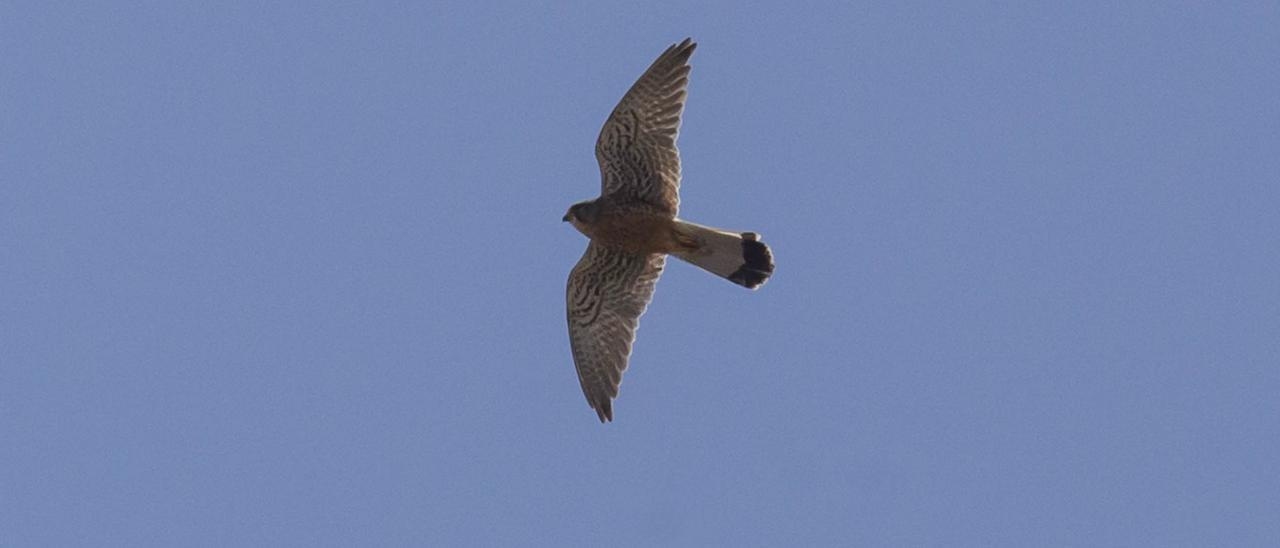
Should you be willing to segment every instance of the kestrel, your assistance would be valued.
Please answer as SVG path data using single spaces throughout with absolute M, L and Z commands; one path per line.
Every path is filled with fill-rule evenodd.
M 570 341 L 580 383 L 587 400 L 602 422 L 612 421 L 612 407 L 634 342 L 638 321 L 650 301 L 668 253 L 741 286 L 754 289 L 764 283 L 775 269 L 771 252 L 756 233 L 724 231 L 676 219 L 681 171 L 679 153 L 676 144 L 690 71 L 689 60 L 696 46 L 689 38 L 666 49 L 622 98 L 600 131 L 595 151 L 602 177 L 600 197 L 572 205 L 563 218 L 591 240 L 585 253 L 569 275 L 567 289 L 567 312 Z

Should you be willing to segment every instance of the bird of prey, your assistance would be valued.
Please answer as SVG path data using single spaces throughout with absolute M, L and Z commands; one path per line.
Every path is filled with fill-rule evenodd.
M 571 348 L 582 390 L 602 423 L 613 419 L 612 405 L 628 362 L 638 322 L 650 301 L 668 253 L 743 287 L 754 289 L 764 283 L 774 271 L 772 253 L 756 233 L 724 231 L 677 219 L 681 170 L 676 141 L 688 85 L 689 60 L 696 46 L 689 38 L 666 49 L 627 92 L 613 110 L 599 134 L 595 151 L 602 178 L 600 197 L 572 205 L 563 218 L 591 240 L 587 249 L 569 276 L 567 287 L 567 315 Z

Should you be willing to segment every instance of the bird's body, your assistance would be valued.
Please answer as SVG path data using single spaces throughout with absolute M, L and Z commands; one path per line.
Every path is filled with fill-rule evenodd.
M 655 253 L 666 254 L 696 250 L 696 241 L 680 232 L 678 222 L 673 215 L 647 204 L 625 200 L 616 200 L 604 197 L 595 201 L 599 213 L 594 222 L 584 222 L 577 219 L 570 219 L 576 228 L 595 243 L 619 249 L 631 253 L 646 254 Z
M 667 49 L 624 96 L 606 122 L 597 141 L 596 152 L 602 175 L 601 197 L 573 205 L 563 218 L 592 240 L 587 250 L 569 276 L 566 301 L 571 347 L 583 392 L 602 422 L 612 420 L 612 404 L 628 362 L 639 318 L 648 305 L 669 253 L 737 284 L 753 289 L 767 281 L 774 269 L 771 251 L 755 233 L 725 231 L 682 221 L 676 217 L 679 203 L 680 160 L 676 142 L 688 81 L 688 60 L 697 45 L 688 39 Z

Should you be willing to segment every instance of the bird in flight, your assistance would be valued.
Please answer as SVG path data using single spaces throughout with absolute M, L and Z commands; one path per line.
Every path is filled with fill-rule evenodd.
M 570 342 L 580 383 L 587 400 L 602 422 L 613 420 L 612 405 L 628 362 L 638 323 L 651 299 L 668 253 L 741 286 L 754 289 L 768 280 L 774 269 L 772 253 L 756 233 L 725 231 L 677 219 L 681 166 L 676 142 L 687 91 L 690 58 L 697 45 L 688 38 L 666 49 L 625 94 L 606 121 L 598 137 L 595 152 L 602 178 L 600 197 L 572 205 L 563 218 L 591 240 L 585 252 L 568 277 L 566 301 Z

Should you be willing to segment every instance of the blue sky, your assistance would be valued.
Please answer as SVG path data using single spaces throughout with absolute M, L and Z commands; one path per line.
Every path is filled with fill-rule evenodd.
M 9 545 L 1103 545 L 1265 545 L 1280 539 L 1280 408 L 1280 39 L 1280 7 L 1263 3 L 1207 8 L 1194 3 L 777 5 L 725 3 L 386 4 L 364 7 L 233 6 L 196 3 L 0 5 L 0 360 L 0 544 Z M 568 351 L 563 298 L 565 279 L 586 241 L 559 219 L 568 205 L 599 192 L 593 139 L 613 104 L 658 53 L 686 35 L 699 40 L 680 144 L 684 159 L 683 216 L 695 222 L 763 233 L 778 258 L 775 279 L 754 294 L 673 261 L 645 318 L 612 424 L 601 425 L 581 395 Z

